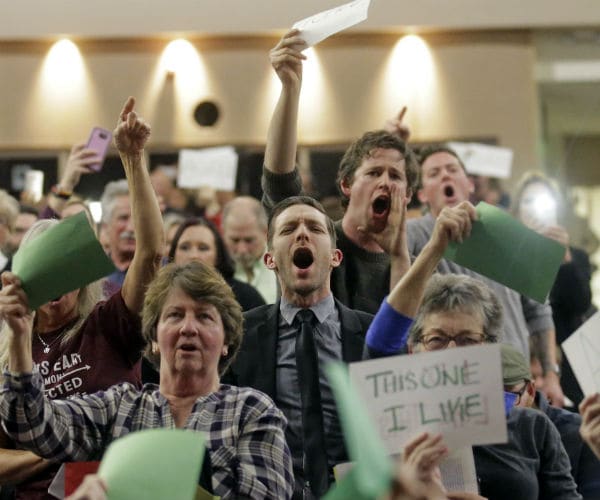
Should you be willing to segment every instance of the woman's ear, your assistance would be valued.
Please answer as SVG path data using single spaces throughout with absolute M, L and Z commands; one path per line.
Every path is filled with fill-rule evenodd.
M 276 269 L 276 265 L 274 257 L 271 252 L 266 252 L 263 258 L 265 265 L 268 269 L 274 270 Z

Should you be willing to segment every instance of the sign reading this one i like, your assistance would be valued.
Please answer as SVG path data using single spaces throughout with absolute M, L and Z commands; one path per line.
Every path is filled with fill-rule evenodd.
M 485 345 L 398 356 L 355 363 L 350 364 L 350 377 L 363 399 L 390 453 L 401 453 L 406 442 L 420 432 L 441 433 L 448 447 L 452 450 L 463 446 L 489 444 L 506 442 L 507 438 L 500 351 L 499 345 Z

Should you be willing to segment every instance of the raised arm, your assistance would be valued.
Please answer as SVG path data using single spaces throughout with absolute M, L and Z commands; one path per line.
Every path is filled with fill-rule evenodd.
M 31 320 L 28 311 L 27 300 L 16 275 L 8 272 L 2 275 L 2 291 L 0 291 L 0 318 L 8 323 L 11 329 L 7 333 L 10 337 L 9 351 L 14 358 L 9 360 L 10 366 L 24 373 L 31 371 Z M 6 434 L 0 428 L 0 485 L 9 484 L 18 484 L 42 471 L 50 465 L 49 461 L 27 451 L 14 449 L 14 444 Z M 28 346 L 24 345 L 28 342 Z
M 102 161 L 97 155 L 96 151 L 86 148 L 85 144 L 75 144 L 72 148 L 63 173 L 60 180 L 55 189 L 50 195 L 48 199 L 48 206 L 56 215 L 61 216 L 66 203 L 76 188 L 82 176 L 94 172 L 88 167 Z
M 266 169 L 271 172 L 281 174 L 294 171 L 297 143 L 297 126 L 299 102 L 302 78 L 302 61 L 307 58 L 300 51 L 307 46 L 300 37 L 298 30 L 290 30 L 270 52 L 270 61 L 282 85 L 280 96 L 271 119 L 268 131 L 264 163 Z
M 444 253 L 450 241 L 461 241 L 469 236 L 473 220 L 477 218 L 475 208 L 468 202 L 464 202 L 457 206 L 444 209 L 437 218 L 432 236 L 408 270 L 393 288 L 376 315 L 367 332 L 366 338 L 367 356 L 373 357 L 396 354 L 404 349 L 409 330 L 421 302 L 428 280 L 435 270 Z M 392 270 L 394 266 L 393 260 L 405 258 L 400 254 L 396 255 L 390 254 L 392 259 Z
M 160 266 L 162 251 L 164 244 L 164 234 L 162 228 L 162 219 L 157 199 L 151 184 L 148 171 L 145 163 L 144 148 L 150 133 L 150 127 L 143 119 L 139 118 L 134 110 L 135 98 L 129 97 L 121 112 L 113 134 L 116 146 L 119 152 L 128 183 L 131 209 L 136 236 L 136 247 L 134 256 L 124 281 L 121 293 L 128 309 L 137 313 L 141 312 L 145 291 Z
M 394 310 L 408 317 L 414 318 L 419 307 L 428 280 L 435 270 L 441 259 L 450 241 L 461 242 L 470 235 L 472 223 L 477 217 L 475 209 L 469 202 L 464 202 L 452 208 L 444 208 L 437 218 L 432 236 L 408 271 L 389 294 L 387 301 Z

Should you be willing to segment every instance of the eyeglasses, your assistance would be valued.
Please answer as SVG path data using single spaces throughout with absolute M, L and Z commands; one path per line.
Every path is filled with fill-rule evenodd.
M 525 382 L 522 388 L 517 391 L 506 391 L 505 389 L 505 392 L 516 395 L 517 397 L 516 402 L 515 400 L 515 405 L 519 404 L 521 400 L 521 398 L 526 391 L 530 381 L 526 379 L 523 381 Z
M 484 339 L 484 334 L 480 333 L 463 333 L 452 337 L 450 336 L 439 334 L 435 334 L 422 337 L 419 341 L 424 345 L 426 350 L 439 350 L 444 349 L 449 345 L 450 341 L 454 341 L 456 346 L 460 347 L 477 345 L 482 343 Z

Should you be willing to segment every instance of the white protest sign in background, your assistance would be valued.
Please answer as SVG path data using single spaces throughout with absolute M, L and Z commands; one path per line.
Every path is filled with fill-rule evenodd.
M 219 190 L 228 191 L 233 191 L 235 187 L 238 163 L 238 156 L 233 147 L 229 146 L 209 148 L 197 150 L 185 149 L 180 150 L 179 156 L 177 185 L 181 188 L 196 188 L 204 186 L 209 186 Z
M 511 149 L 497 146 L 475 143 L 449 142 L 448 144 L 458 155 L 465 166 L 467 173 L 474 175 L 479 175 L 500 178 L 509 178 L 511 174 L 512 163 L 513 159 L 513 152 Z
M 420 432 L 442 433 L 450 451 L 463 446 L 506 442 L 507 438 L 500 351 L 499 345 L 483 345 L 384 358 L 349 364 L 349 370 L 352 381 L 365 402 L 371 416 L 391 454 L 401 452 L 405 443 Z
M 574 373 L 584 394 L 588 396 L 600 391 L 600 312 L 597 312 L 564 341 L 560 346 L 567 357 Z
M 301 36 L 309 47 L 314 45 L 334 34 L 357 24 L 367 19 L 370 0 L 357 0 L 317 14 L 297 22 L 292 27 L 301 31 Z

